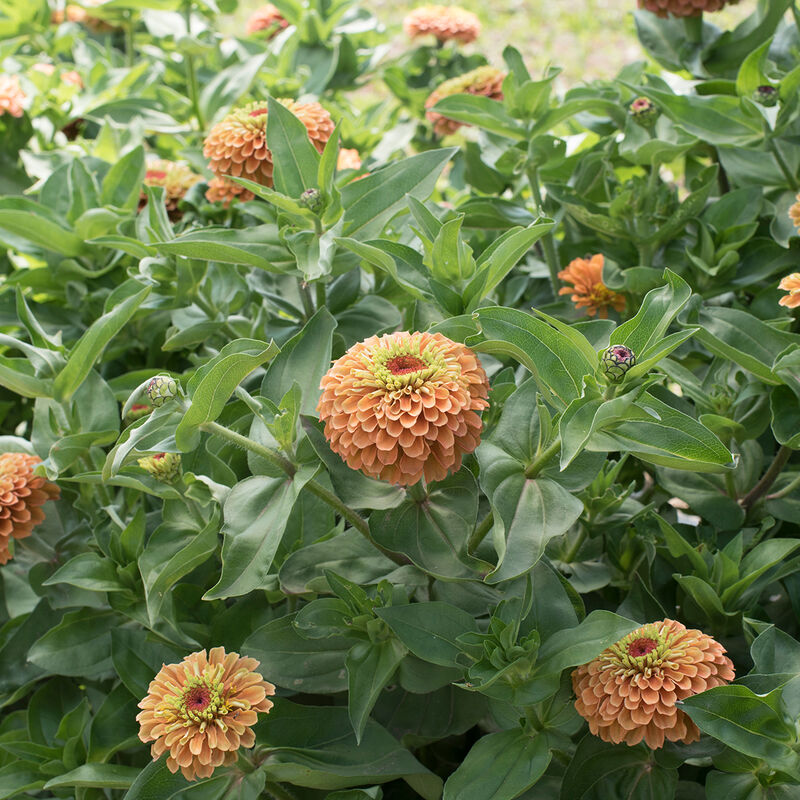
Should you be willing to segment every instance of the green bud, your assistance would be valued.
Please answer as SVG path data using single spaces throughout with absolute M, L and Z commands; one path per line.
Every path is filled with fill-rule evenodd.
M 306 207 L 313 213 L 319 213 L 323 207 L 323 200 L 320 191 L 315 188 L 309 188 L 302 193 L 299 199 L 300 204 Z
M 170 484 L 175 482 L 181 474 L 181 454 L 161 452 L 154 455 L 138 459 L 139 466 L 151 474 L 159 481 Z
M 145 387 L 145 392 L 154 407 L 161 407 L 166 401 L 177 396 L 179 387 L 175 379 L 167 375 L 157 375 L 148 382 Z
M 609 381 L 616 383 L 622 381 L 627 372 L 636 362 L 635 355 L 631 349 L 623 345 L 613 345 L 604 352 L 601 358 L 601 363 L 603 372 Z
M 778 89 L 770 85 L 762 85 L 757 87 L 753 94 L 753 99 L 760 104 L 766 107 L 773 107 L 778 103 L 779 97 Z
M 628 110 L 630 115 L 634 122 L 643 127 L 648 128 L 652 127 L 656 122 L 660 114 L 659 110 L 647 97 L 637 97 L 630 105 Z

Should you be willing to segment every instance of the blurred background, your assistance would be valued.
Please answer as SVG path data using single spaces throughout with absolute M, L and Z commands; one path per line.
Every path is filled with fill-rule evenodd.
M 542 71 L 549 63 L 563 67 L 562 80 L 569 87 L 582 80 L 612 78 L 624 64 L 643 57 L 642 50 L 637 41 L 631 11 L 636 8 L 636 0 L 462 0 L 452 3 L 447 0 L 362 0 L 361 5 L 373 12 L 397 39 L 397 50 L 409 47 L 409 41 L 402 30 L 402 18 L 412 9 L 425 4 L 458 5 L 476 13 L 483 23 L 483 32 L 478 41 L 463 50 L 482 52 L 492 64 L 502 66 L 502 51 L 506 44 L 511 44 L 521 51 L 531 71 Z M 743 0 L 738 6 L 733 6 L 713 16 L 713 23 L 727 29 L 753 10 L 754 0 Z M 267 0 L 241 0 L 238 11 L 227 30 L 233 32 L 242 28 L 247 17 Z

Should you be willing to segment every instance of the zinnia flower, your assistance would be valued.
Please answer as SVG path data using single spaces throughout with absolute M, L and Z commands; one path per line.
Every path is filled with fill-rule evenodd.
M 558 277 L 564 282 L 572 284 L 572 288 L 564 287 L 559 290 L 559 295 L 570 294 L 572 301 L 578 309 L 585 307 L 587 315 L 592 316 L 598 315 L 604 319 L 608 317 L 607 307 L 611 306 L 617 311 L 622 311 L 625 307 L 625 300 L 624 296 L 606 287 L 602 280 L 602 273 L 604 262 L 603 254 L 596 254 L 587 259 L 575 259 L 563 270 L 558 273 Z
M 357 170 L 361 168 L 362 162 L 358 150 L 353 148 L 341 148 L 338 153 L 337 166 L 337 170 L 345 170 L 350 169 Z
M 84 25 L 90 30 L 95 33 L 109 33 L 118 29 L 115 26 L 100 18 L 89 14 L 86 9 L 74 4 L 67 4 L 64 10 L 60 9 L 53 11 L 51 15 L 51 22 L 54 24 L 60 24 L 65 21 Z M 98 3 L 91 3 L 91 5 L 98 5 Z
M 255 659 L 228 653 L 221 647 L 214 647 L 207 654 L 205 650 L 188 655 L 180 664 L 164 665 L 149 685 L 148 694 L 138 705 L 142 710 L 136 718 L 140 725 L 139 737 L 143 742 L 154 741 L 151 751 L 154 761 L 168 751 L 167 766 L 173 774 L 179 769 L 188 781 L 210 777 L 215 767 L 235 763 L 238 747 L 253 747 L 255 736 L 251 728 L 257 721 L 257 712 L 268 712 L 274 704 L 266 697 L 275 693 L 275 687 L 254 670 L 260 665 Z
M 482 423 L 477 412 L 487 407 L 488 383 L 485 373 L 474 352 L 440 334 L 397 332 L 367 339 L 355 345 L 334 363 L 321 382 L 322 394 L 317 407 L 332 449 L 353 469 L 358 469 L 370 476 L 401 485 L 413 484 L 424 478 L 428 481 L 442 480 L 450 471 L 460 469 L 462 456 L 473 451 L 479 445 Z
M 479 35 L 481 31 L 481 25 L 477 15 L 460 7 L 452 6 L 431 5 L 417 8 L 410 12 L 403 21 L 403 27 L 409 37 L 414 38 L 432 34 L 440 43 L 450 40 L 456 40 L 465 44 L 474 41 Z
M 181 454 L 161 452 L 150 456 L 139 458 L 137 462 L 140 467 L 149 473 L 159 481 L 170 484 L 175 482 L 179 477 L 181 473 Z
M 213 203 L 218 202 L 223 204 L 226 208 L 235 200 L 239 200 L 243 202 L 253 200 L 255 195 L 237 183 L 225 177 L 215 177 L 209 181 L 207 190 L 205 196 L 208 201 Z
M 697 630 L 687 629 L 680 622 L 667 619 L 640 627 L 572 673 L 576 710 L 588 721 L 591 732 L 605 741 L 635 745 L 643 739 L 651 749 L 663 747 L 664 740 L 689 743 L 699 739 L 699 730 L 689 717 L 675 705 L 678 701 L 725 683 L 735 678 L 733 666 L 723 647 L 711 637 Z
M 790 293 L 779 300 L 780 305 L 790 308 L 794 308 L 800 306 L 800 273 L 792 273 L 781 280 L 778 288 Z
M 269 3 L 254 11 L 248 19 L 245 26 L 246 33 L 250 35 L 263 30 L 269 30 L 267 38 L 272 38 L 281 30 L 288 27 L 289 23 L 283 16 L 276 6 Z
M 800 194 L 798 194 L 796 198 L 796 202 L 789 208 L 789 215 L 792 221 L 796 228 L 800 229 Z
M 11 538 L 20 539 L 29 536 L 33 528 L 45 519 L 41 506 L 49 500 L 59 499 L 59 487 L 49 482 L 44 477 L 33 475 L 33 468 L 42 461 L 39 457 L 23 453 L 13 452 L 0 455 L 0 564 L 6 564 L 11 558 L 9 545 Z
M 735 4 L 739 0 L 638 0 L 638 6 L 654 13 L 658 16 L 663 18 L 671 14 L 677 17 L 685 17 L 698 16 L 704 12 L 715 12 L 720 10 L 727 4 Z
M 20 86 L 18 77 L 15 75 L 0 75 L 0 116 L 7 113 L 15 117 L 21 117 L 24 112 L 23 105 L 26 97 Z
M 440 100 L 445 97 L 462 93 L 485 96 L 495 100 L 503 100 L 502 85 L 506 75 L 502 71 L 490 66 L 482 66 L 457 77 L 445 81 L 431 93 L 425 103 L 425 108 L 430 109 Z M 453 133 L 461 127 L 463 123 L 449 119 L 434 111 L 428 111 L 426 116 L 433 124 L 434 130 L 437 135 L 442 136 Z
M 201 176 L 197 175 L 185 164 L 162 159 L 157 159 L 147 162 L 145 176 L 143 182 L 145 186 L 160 186 L 165 188 L 165 205 L 170 218 L 181 216 L 177 206 L 191 187 L 202 180 Z M 140 210 L 146 203 L 146 194 L 141 192 L 139 204 Z
M 266 142 L 267 106 L 265 102 L 255 102 L 233 111 L 213 127 L 205 141 L 203 153 L 210 161 L 209 168 L 219 177 L 229 176 L 244 177 L 267 187 L 272 187 L 273 161 Z M 329 114 L 319 103 L 297 103 L 288 99 L 277 100 L 298 117 L 304 124 L 314 145 L 321 153 L 335 126 Z
M 73 85 L 83 89 L 83 82 L 79 73 L 75 70 L 69 70 L 61 74 L 61 82 Z

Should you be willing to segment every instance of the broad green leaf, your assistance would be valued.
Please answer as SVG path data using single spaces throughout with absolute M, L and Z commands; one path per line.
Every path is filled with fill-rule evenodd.
M 62 583 L 97 592 L 112 592 L 121 591 L 126 588 L 120 581 L 114 564 L 111 560 L 93 552 L 78 554 L 61 567 L 42 584 L 45 585 L 56 585 Z
M 673 558 L 685 557 L 689 560 L 696 576 L 702 579 L 709 578 L 709 568 L 698 549 L 692 546 L 676 529 L 660 516 L 656 515 L 655 517 L 670 554 Z
M 28 790 L 40 790 L 47 780 L 42 775 L 36 762 L 24 760 L 17 760 L 0 768 L 0 800 L 13 797 Z
M 206 779 L 200 778 L 192 783 L 187 782 L 180 771 L 174 774 L 167 768 L 166 755 L 159 759 L 151 762 L 141 771 L 124 796 L 123 800 L 170 800 L 191 789 L 202 788 L 212 796 L 209 789 L 213 785 L 219 793 L 235 777 L 230 774 L 218 774 Z
M 91 788 L 128 789 L 141 772 L 138 768 L 114 764 L 86 764 L 50 780 L 43 788 L 47 790 L 66 788 Z
M 27 240 L 39 248 L 58 253 L 64 256 L 73 257 L 81 255 L 85 249 L 83 239 L 66 226 L 66 222 L 60 218 L 44 206 L 26 198 L 7 197 L 0 199 L 0 232 L 4 230 L 14 235 Z
M 236 101 L 248 92 L 267 56 L 266 52 L 256 54 L 240 62 L 235 63 L 219 72 L 204 85 L 199 97 L 199 106 L 204 119 L 210 121 L 223 113 L 227 112 Z
M 516 120 L 509 116 L 502 103 L 487 97 L 463 93 L 448 96 L 443 98 L 436 103 L 432 110 L 446 117 L 468 125 L 474 125 L 510 139 L 520 141 L 526 138 L 525 128 Z
M 270 150 L 273 156 L 275 190 L 293 198 L 299 198 L 303 191 L 310 188 L 317 188 L 317 178 L 320 156 L 310 139 L 305 125 L 287 108 L 271 96 L 268 101 L 267 132 Z
M 144 148 L 139 145 L 113 164 L 103 180 L 100 201 L 103 206 L 111 206 L 122 209 L 134 210 L 137 206 L 146 169 Z

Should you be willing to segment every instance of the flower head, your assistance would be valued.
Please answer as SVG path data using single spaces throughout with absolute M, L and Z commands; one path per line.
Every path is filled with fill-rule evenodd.
M 20 86 L 18 77 L 15 75 L 0 75 L 0 116 L 7 113 L 15 117 L 21 117 L 24 112 L 23 106 L 26 96 Z
M 136 716 L 140 726 L 139 737 L 143 742 L 154 741 L 151 750 L 154 761 L 168 751 L 167 766 L 173 774 L 179 769 L 187 780 L 210 777 L 215 767 L 234 763 L 238 747 L 253 747 L 255 736 L 251 728 L 257 721 L 257 712 L 268 712 L 273 704 L 267 697 L 275 693 L 275 687 L 256 672 L 259 662 L 254 659 L 226 652 L 222 646 L 190 654 L 179 664 L 164 665 L 149 685 L 148 694 L 138 705 L 143 710 Z
M 780 305 L 790 308 L 795 308 L 800 306 L 800 273 L 793 273 L 781 279 L 778 288 L 789 293 L 778 301 Z
M 67 4 L 64 10 L 58 9 L 53 11 L 51 15 L 51 22 L 54 24 L 60 24 L 65 21 L 86 26 L 91 31 L 95 33 L 109 33 L 118 29 L 103 19 L 89 14 L 87 10 L 76 4 Z M 91 5 L 97 5 L 97 3 L 88 3 Z
M 156 159 L 147 163 L 143 184 L 152 187 L 163 187 L 165 191 L 164 199 L 166 208 L 171 218 L 179 216 L 178 205 L 191 187 L 202 180 L 201 176 L 197 175 L 185 164 L 162 159 Z M 143 191 L 140 196 L 140 208 L 146 204 L 146 196 Z
M 596 254 L 587 259 L 575 259 L 563 270 L 558 273 L 558 277 L 564 282 L 572 284 L 572 288 L 564 287 L 559 290 L 559 295 L 569 294 L 576 308 L 586 308 L 586 313 L 590 316 L 608 317 L 608 305 L 618 311 L 622 311 L 625 307 L 625 300 L 624 296 L 606 287 L 602 280 L 602 273 L 604 262 L 603 254 Z
M 796 197 L 796 201 L 789 209 L 789 216 L 796 228 L 800 229 L 800 193 Z
M 699 739 L 699 731 L 689 717 L 675 706 L 677 702 L 695 694 L 726 683 L 734 678 L 734 669 L 722 646 L 711 637 L 697 630 L 689 629 L 677 621 L 666 619 L 640 627 L 572 673 L 576 709 L 589 723 L 590 731 L 605 741 L 635 745 L 643 739 L 650 748 L 657 749 L 663 746 L 665 740 L 689 743 Z
M 481 25 L 477 16 L 473 13 L 457 6 L 428 5 L 415 9 L 406 16 L 403 22 L 404 29 L 409 37 L 416 38 L 433 34 L 440 43 L 450 40 L 456 40 L 465 44 L 475 41 L 481 32 Z
M 507 74 L 491 66 L 483 66 L 456 77 L 445 81 L 430 94 L 425 103 L 425 108 L 430 109 L 442 98 L 456 94 L 465 94 L 481 95 L 496 100 L 503 100 L 502 85 Z M 463 123 L 452 120 L 434 111 L 427 111 L 426 116 L 433 124 L 434 130 L 440 137 L 453 133 L 461 127 Z
M 646 97 L 638 97 L 633 101 L 629 107 L 629 113 L 634 122 L 644 127 L 650 128 L 654 125 L 660 115 L 659 109 Z
M 205 141 L 203 153 L 210 161 L 209 168 L 219 177 L 230 176 L 243 177 L 268 187 L 272 187 L 273 164 L 272 155 L 267 145 L 267 103 L 255 102 L 233 111 L 213 127 Z M 313 145 L 321 152 L 335 127 L 329 113 L 317 102 L 299 103 L 286 99 L 277 100 L 293 113 L 304 123 Z
M 439 334 L 398 332 L 370 338 L 355 345 L 334 363 L 321 382 L 322 394 L 317 407 L 332 449 L 352 468 L 374 477 L 401 485 L 413 484 L 424 478 L 428 481 L 442 480 L 450 471 L 460 469 L 462 456 L 473 451 L 479 443 L 482 425 L 478 412 L 488 406 L 488 380 L 475 354 L 466 347 Z
M 739 0 L 638 0 L 638 6 L 654 13 L 658 16 L 664 18 L 671 14 L 677 17 L 687 17 L 698 16 L 704 12 L 715 12 L 720 10 L 727 4 L 735 4 Z
M 20 539 L 29 536 L 33 528 L 45 519 L 41 506 L 49 500 L 57 500 L 60 494 L 58 486 L 48 482 L 44 477 L 33 475 L 33 468 L 42 461 L 39 457 L 23 453 L 12 452 L 0 455 L 0 564 L 5 564 L 12 558 L 9 546 L 11 538 Z
M 168 375 L 157 375 L 148 381 L 145 387 L 145 392 L 154 407 L 160 407 L 168 400 L 177 396 L 179 388 L 176 380 Z
M 622 380 L 629 369 L 635 365 L 636 361 L 634 352 L 629 348 L 623 345 L 611 345 L 603 354 L 601 360 L 602 369 L 607 378 L 613 382 L 618 382 Z
M 345 170 L 349 169 L 356 170 L 360 169 L 362 165 L 362 160 L 357 149 L 351 148 L 340 148 L 337 159 L 337 170 Z
M 272 38 L 283 29 L 287 28 L 289 23 L 283 16 L 279 10 L 275 5 L 268 3 L 254 11 L 248 19 L 245 26 L 246 33 L 250 35 L 262 31 L 267 31 L 267 38 Z
M 180 454 L 174 453 L 161 452 L 153 455 L 138 459 L 138 465 L 158 480 L 162 482 L 171 484 L 177 480 L 181 473 L 181 458 Z

